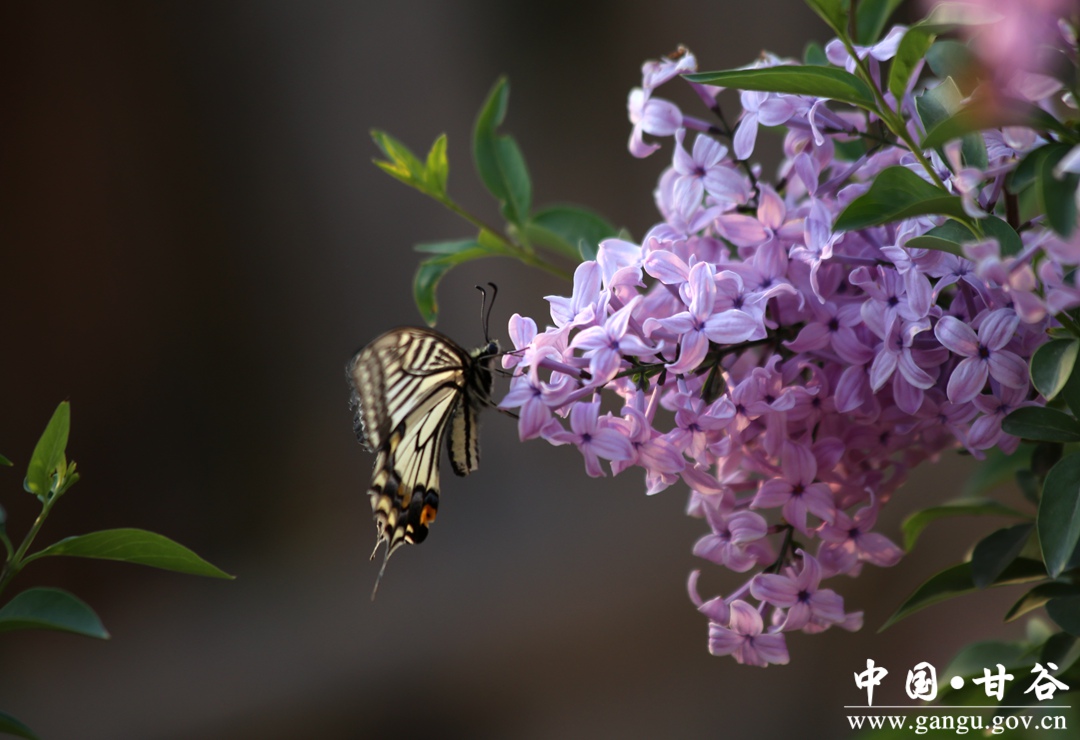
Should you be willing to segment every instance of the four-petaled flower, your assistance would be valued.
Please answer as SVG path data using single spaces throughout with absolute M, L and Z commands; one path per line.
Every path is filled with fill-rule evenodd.
M 790 659 L 783 634 L 776 632 L 764 632 L 764 625 L 760 612 L 744 600 L 735 600 L 729 605 L 730 617 L 727 626 L 714 622 L 710 623 L 709 634 L 709 652 L 714 655 L 732 655 L 739 663 L 764 667 L 770 664 L 786 664 Z
M 946 315 L 939 320 L 934 330 L 935 335 L 942 345 L 964 358 L 953 370 L 947 385 L 947 393 L 950 401 L 961 403 L 974 399 L 985 387 L 988 376 L 1011 388 L 1024 388 L 1028 382 L 1027 364 L 1016 353 L 1003 349 L 1013 337 L 1020 319 L 1011 309 L 998 309 L 981 316 L 977 332 L 970 326 L 952 316 Z

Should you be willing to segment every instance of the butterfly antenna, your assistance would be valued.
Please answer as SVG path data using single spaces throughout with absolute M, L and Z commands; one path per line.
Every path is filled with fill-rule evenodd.
M 474 287 L 481 292 L 482 296 L 481 316 L 485 342 L 489 344 L 491 340 L 489 330 L 490 317 L 497 291 L 497 285 L 490 281 L 488 284 L 492 290 L 492 296 L 490 302 L 487 301 L 487 296 L 484 287 L 478 285 Z

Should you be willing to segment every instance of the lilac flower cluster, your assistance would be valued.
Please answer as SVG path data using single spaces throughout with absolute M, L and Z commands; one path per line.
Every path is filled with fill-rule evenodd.
M 991 447 L 1011 452 L 1020 441 L 1002 431 L 1002 420 L 1012 409 L 1041 402 L 1028 379 L 1028 360 L 1055 323 L 1054 314 L 1080 305 L 1080 289 L 1066 276 L 1080 261 L 1080 238 L 1065 242 L 1040 224 L 1023 231 L 1021 252 L 1007 255 L 995 239 L 966 244 L 963 255 L 905 246 L 945 220 L 926 216 L 844 233 L 832 228 L 837 216 L 886 167 L 900 165 L 931 179 L 913 153 L 899 146 L 879 146 L 849 162 L 837 156 L 839 143 L 874 135 L 865 116 L 830 109 L 822 98 L 742 91 L 742 114 L 734 130 L 685 114 L 674 103 L 655 96 L 658 87 L 697 66 L 692 53 L 643 65 L 643 86 L 630 94 L 631 153 L 642 158 L 661 148 L 645 136 L 673 138 L 673 162 L 660 178 L 654 197 L 662 218 L 638 244 L 614 238 L 601 242 L 596 259 L 578 266 L 571 297 L 549 297 L 553 325 L 540 332 L 532 319 L 514 315 L 508 328 L 516 350 L 503 358 L 515 377 L 501 407 L 519 409 L 519 436 L 577 446 L 590 476 L 639 467 L 651 495 L 682 480 L 691 490 L 688 511 L 709 527 L 692 551 L 702 559 L 752 577 L 727 596 L 701 597 L 696 570 L 689 579 L 689 596 L 709 621 L 709 651 L 753 665 L 788 662 L 786 633 L 860 628 L 863 613 L 846 611 L 841 595 L 821 585 L 827 577 L 858 574 L 865 563 L 891 567 L 902 550 L 873 528 L 879 511 L 916 465 L 958 446 L 981 458 Z M 990 166 L 981 172 L 927 151 L 935 175 L 976 215 L 992 212 L 1007 174 L 1025 152 L 1044 142 L 1030 128 L 985 131 Z M 762 181 L 760 168 L 750 164 L 760 126 L 785 126 L 784 155 L 774 186 Z M 873 47 L 855 49 L 879 79 L 878 64 L 895 54 L 902 27 Z M 718 115 L 717 88 L 690 83 L 709 109 Z M 828 60 L 841 68 L 852 63 L 842 44 L 827 47 Z M 900 110 L 915 110 L 909 94 L 902 102 L 882 95 Z M 786 63 L 768 56 L 757 67 Z

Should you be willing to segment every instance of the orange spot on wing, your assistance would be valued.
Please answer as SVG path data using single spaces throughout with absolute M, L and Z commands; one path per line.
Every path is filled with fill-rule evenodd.
M 435 508 L 429 505 L 425 505 L 421 511 L 420 522 L 423 526 L 435 520 L 437 512 Z

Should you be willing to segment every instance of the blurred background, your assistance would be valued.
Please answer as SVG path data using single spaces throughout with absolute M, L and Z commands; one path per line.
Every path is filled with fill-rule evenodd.
M 655 221 L 652 187 L 669 153 L 639 162 L 627 153 L 626 95 L 640 80 L 640 64 L 685 43 L 707 70 L 746 64 L 764 48 L 797 57 L 809 39 L 827 40 L 825 26 L 797 0 L 544 3 L 408 0 L 395 3 L 296 2 L 6 3 L 0 11 L 0 255 L 0 323 L 5 351 L 0 366 L 0 451 L 17 465 L 0 471 L 0 497 L 13 538 L 21 538 L 38 511 L 19 485 L 34 442 L 59 400 L 72 401 L 70 452 L 84 479 L 51 515 L 39 543 L 99 528 L 131 526 L 161 531 L 238 577 L 234 582 L 204 580 L 111 562 L 56 559 L 31 565 L 5 597 L 34 584 L 66 587 L 94 606 L 113 636 L 107 643 L 43 631 L 0 634 L 0 706 L 51 739 L 716 736 L 847 735 L 843 705 L 865 703 L 851 676 L 872 658 L 893 672 L 874 703 L 902 700 L 905 669 L 924 659 L 943 668 L 958 646 L 974 639 L 1019 634 L 998 621 L 1017 593 L 986 593 L 923 611 L 880 636 L 875 630 L 922 579 L 961 558 L 967 544 L 996 523 L 930 527 L 916 552 L 894 568 L 832 583 L 867 618 L 863 632 L 791 637 L 791 665 L 760 670 L 707 654 L 707 623 L 685 596 L 687 573 L 704 564 L 703 593 L 725 592 L 741 580 L 690 556 L 706 525 L 684 516 L 685 488 L 646 498 L 638 473 L 589 480 L 576 450 L 518 441 L 513 419 L 485 414 L 482 468 L 467 480 L 445 475 L 439 520 L 425 544 L 395 554 L 375 604 L 368 600 L 379 563 L 367 559 L 376 538 L 365 491 L 373 460 L 353 438 L 343 366 L 354 350 L 393 325 L 421 323 L 410 294 L 416 242 L 468 236 L 464 222 L 375 169 L 369 128 L 382 128 L 422 153 L 441 131 L 449 135 L 452 194 L 492 220 L 497 214 L 472 171 L 469 144 L 474 114 L 498 75 L 506 73 L 513 87 L 507 124 L 532 166 L 535 201 L 588 203 L 639 237 Z M 441 329 L 469 347 L 482 341 L 476 282 L 496 281 L 501 288 L 493 323 L 505 341 L 506 319 L 515 312 L 547 320 L 546 294 L 567 294 L 569 286 L 508 261 L 490 260 L 457 269 L 440 285 Z M 904 513 L 956 494 L 967 470 L 958 456 L 918 472 L 883 515 L 879 529 L 895 539 Z

